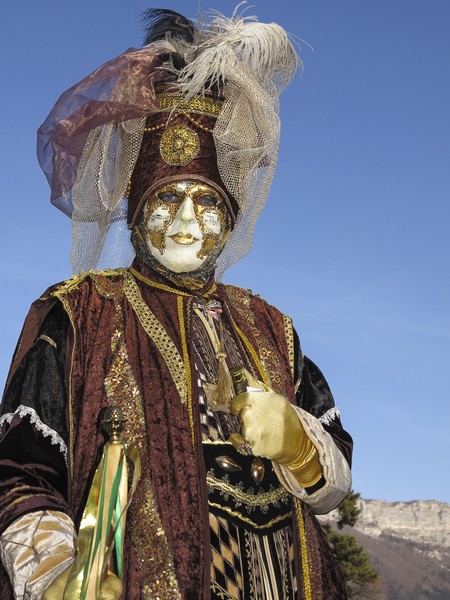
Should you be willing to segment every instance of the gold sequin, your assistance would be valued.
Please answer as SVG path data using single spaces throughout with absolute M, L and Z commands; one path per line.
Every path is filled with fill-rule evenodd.
M 289 360 L 293 376 L 294 376 L 295 360 L 295 355 L 294 340 L 292 319 L 286 315 L 283 315 L 285 334 L 288 350 L 289 356 Z
M 170 600 L 180 598 L 173 561 L 151 487 L 148 450 L 146 435 L 146 427 L 142 397 L 131 368 L 126 347 L 123 320 L 122 304 L 116 301 L 115 319 L 111 341 L 111 349 L 113 353 L 113 359 L 104 383 L 106 392 L 111 404 L 116 404 L 121 408 L 126 419 L 124 437 L 138 449 L 142 466 L 142 475 L 129 510 L 129 525 L 133 542 L 141 564 L 143 597 L 150 599 L 158 598 Z
M 124 272 L 122 271 L 108 271 L 110 272 L 96 273 L 91 273 L 91 277 L 99 294 L 106 298 L 120 300 L 123 296 L 123 276 L 116 277 Z

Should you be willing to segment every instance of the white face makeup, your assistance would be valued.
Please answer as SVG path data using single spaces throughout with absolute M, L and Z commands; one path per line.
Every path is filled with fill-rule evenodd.
M 152 255 L 168 269 L 176 273 L 191 272 L 200 268 L 218 243 L 227 238 L 223 235 L 229 227 L 226 206 L 218 192 L 206 184 L 193 181 L 181 181 L 166 185 L 154 193 L 147 203 L 145 210 L 145 241 Z

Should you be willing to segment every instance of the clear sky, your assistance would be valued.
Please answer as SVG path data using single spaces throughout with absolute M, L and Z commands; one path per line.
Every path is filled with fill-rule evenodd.
M 305 70 L 282 95 L 282 139 L 278 169 L 266 210 L 258 223 L 252 253 L 226 273 L 224 280 L 253 290 L 293 317 L 305 352 L 321 367 L 330 383 L 345 425 L 355 439 L 354 488 L 367 498 L 401 501 L 434 499 L 450 503 L 450 322 L 449 241 L 450 207 L 450 2 L 446 0 L 260 0 L 247 12 L 278 23 L 303 40 L 300 51 Z M 4 5 L 0 27 L 1 61 L 0 161 L 2 173 L 3 214 L 0 239 L 2 292 L 0 296 L 1 341 L 0 350 L 0 381 L 4 381 L 19 332 L 30 303 L 51 284 L 70 276 L 70 221 L 49 204 L 49 189 L 35 158 L 35 133 L 61 92 L 119 53 L 142 42 L 139 12 L 152 6 L 142 0 L 76 0 L 28 0 Z M 200 5 L 196 1 L 160 1 L 157 5 L 194 17 Z M 202 0 L 201 9 L 213 8 L 230 15 L 236 2 Z

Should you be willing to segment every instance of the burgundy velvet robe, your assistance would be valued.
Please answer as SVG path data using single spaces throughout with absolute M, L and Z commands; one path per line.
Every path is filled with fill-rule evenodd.
M 190 401 L 182 402 L 165 359 L 147 334 L 123 290 L 124 276 L 120 271 L 102 275 L 89 275 L 51 288 L 31 308 L 14 358 L 8 383 L 13 381 L 28 353 L 38 339 L 43 324 L 59 303 L 70 320 L 65 347 L 63 374 L 66 389 L 65 426 L 67 434 L 68 468 L 66 479 L 62 459 L 30 426 L 12 422 L 11 428 L 17 427 L 17 441 L 32 435 L 34 445 L 39 449 L 36 462 L 15 457 L 22 465 L 7 472 L 0 489 L 10 492 L 9 501 L 0 502 L 0 533 L 14 520 L 29 511 L 49 508 L 66 512 L 79 525 L 89 488 L 105 439 L 99 424 L 102 411 L 110 402 L 104 385 L 115 359 L 112 337 L 119 321 L 126 345 L 127 359 L 143 401 L 148 471 L 155 500 L 173 561 L 182 598 L 209 599 L 209 565 L 210 559 L 207 490 L 196 397 L 196 387 L 188 377 Z M 196 295 L 219 299 L 224 309 L 224 316 L 242 336 L 248 350 L 246 367 L 262 379 L 260 357 L 269 350 L 268 364 L 277 365 L 272 380 L 273 388 L 295 402 L 294 381 L 292 370 L 292 349 L 288 348 L 283 314 L 263 300 L 242 289 L 211 283 Z M 139 270 L 155 285 L 136 280 L 142 298 L 164 328 L 180 356 L 187 358 L 187 369 L 192 368 L 192 350 L 190 342 L 190 321 L 194 294 L 173 288 L 142 265 Z M 310 589 L 302 584 L 300 575 L 299 598 L 321 599 L 342 599 L 346 597 L 330 551 L 317 521 L 308 507 L 302 503 L 301 518 L 306 536 L 309 566 L 308 578 Z M 302 385 L 297 400 L 303 408 L 318 417 L 331 407 L 332 397 L 321 375 L 300 359 L 300 368 L 304 369 Z M 138 554 L 128 530 L 125 554 L 125 598 L 133 599 L 145 598 L 140 592 L 142 573 Z M 350 462 L 351 438 L 345 433 L 338 419 L 328 429 L 338 446 Z M 13 438 L 0 443 L 0 465 L 7 466 Z M 13 488 L 22 480 L 30 484 L 30 493 L 23 501 Z M 0 581 L 1 598 L 9 598 L 8 583 Z M 301 573 L 300 544 L 297 544 L 297 571 Z M 298 519 L 293 525 L 298 534 Z

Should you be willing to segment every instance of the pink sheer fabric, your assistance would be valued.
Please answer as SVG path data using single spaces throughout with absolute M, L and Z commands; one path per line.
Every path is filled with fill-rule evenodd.
M 77 174 L 77 170 L 86 141 L 90 131 L 105 124 L 116 123 L 147 116 L 154 113 L 157 108 L 155 88 L 169 77 L 167 71 L 159 69 L 168 51 L 162 48 L 145 47 L 141 49 L 130 49 L 121 55 L 105 63 L 90 75 L 62 94 L 49 115 L 38 131 L 37 151 L 39 163 L 47 178 L 51 188 L 51 202 L 68 216 L 72 215 L 73 208 L 71 191 Z

